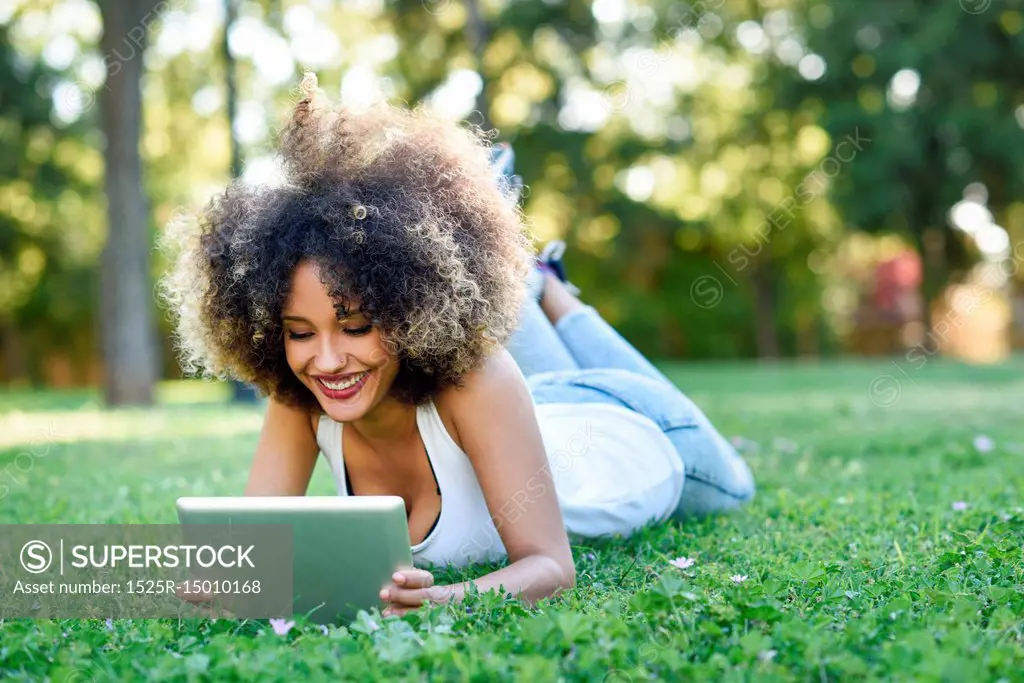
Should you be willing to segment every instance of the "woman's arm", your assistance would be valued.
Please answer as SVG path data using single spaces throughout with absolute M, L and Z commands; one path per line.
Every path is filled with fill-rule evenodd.
M 509 565 L 473 581 L 481 591 L 497 589 L 500 584 L 529 603 L 575 585 L 575 566 L 529 389 L 520 370 L 507 350 L 503 349 L 488 359 L 480 369 L 468 377 L 464 387 L 452 390 L 450 402 L 456 429 L 465 451 L 472 463 L 493 520 L 508 554 Z
M 529 604 L 575 585 L 575 566 L 528 386 L 511 356 L 503 349 L 467 378 L 464 387 L 447 390 L 444 398 L 451 412 L 459 439 L 474 468 L 490 513 L 508 554 L 509 565 L 472 581 L 482 593 L 502 586 Z M 401 613 L 426 601 L 443 602 L 464 597 L 468 583 L 431 587 L 429 574 L 413 572 L 407 580 L 407 588 L 398 587 L 389 594 L 392 611 Z
M 305 496 L 316 462 L 316 458 L 319 450 L 308 413 L 282 404 L 272 397 L 269 402 L 244 496 Z
M 244 492 L 244 496 L 300 496 L 306 494 L 319 450 L 309 414 L 284 405 L 272 398 L 268 406 L 247 485 Z M 190 591 L 185 593 L 179 583 L 177 596 L 189 602 L 202 603 L 212 600 L 214 596 L 209 593 Z M 210 616 L 217 616 L 212 612 L 206 612 Z

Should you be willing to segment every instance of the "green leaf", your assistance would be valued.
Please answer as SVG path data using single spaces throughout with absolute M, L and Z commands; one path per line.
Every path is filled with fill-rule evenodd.
M 952 610 L 955 619 L 959 621 L 974 621 L 978 619 L 978 613 L 980 606 L 978 602 L 970 598 L 962 597 L 954 605 Z
M 987 588 L 987 594 L 994 604 L 999 605 L 1006 604 L 1015 593 L 1014 589 L 1008 587 L 992 585 Z
M 584 641 L 592 632 L 592 621 L 588 618 L 581 614 L 573 612 L 561 612 L 555 615 L 555 621 L 562 635 L 562 644 L 567 647 L 574 643 Z
M 185 661 L 185 667 L 188 672 L 193 673 L 203 673 L 207 671 L 210 663 L 210 656 L 200 653 L 195 653 L 187 657 Z
M 1020 624 L 1020 617 L 1007 607 L 1002 606 L 994 610 L 989 619 L 989 627 L 998 630 L 1004 630 L 1018 627 Z
M 783 614 L 773 605 L 767 602 L 763 602 L 742 608 L 740 612 L 743 618 L 747 620 L 771 623 L 777 621 L 782 618 Z
M 860 677 L 868 674 L 868 666 L 862 659 L 850 654 L 845 654 L 840 656 L 836 664 L 847 676 L 854 677 Z
M 882 610 L 886 617 L 886 618 L 893 619 L 910 610 L 912 604 L 910 599 L 905 596 L 900 596 L 890 601 Z
M 379 620 L 374 619 L 366 610 L 359 610 L 356 618 L 349 627 L 351 631 L 368 635 L 372 634 L 381 628 Z
M 798 580 L 808 582 L 818 579 L 824 576 L 824 572 L 818 563 L 806 562 L 801 562 L 794 566 L 791 571 L 793 576 Z
M 408 622 L 401 620 L 390 620 L 385 623 L 385 627 L 374 634 L 374 648 L 383 661 L 394 662 L 403 662 L 416 656 L 422 648 L 423 641 Z
M 962 562 L 964 558 L 960 553 L 954 552 L 946 552 L 939 556 L 937 563 L 937 567 L 940 572 L 945 570 Z
M 543 645 L 549 636 L 557 629 L 557 625 L 550 613 L 546 614 L 535 616 L 525 620 L 521 623 L 521 634 L 524 641 L 538 645 Z
M 771 638 L 758 632 L 749 632 L 740 639 L 740 645 L 745 655 L 752 657 L 763 650 L 771 649 Z
M 675 573 L 667 573 L 661 575 L 658 582 L 655 584 L 654 591 L 670 599 L 682 592 L 683 588 L 687 586 L 687 582 L 682 579 Z

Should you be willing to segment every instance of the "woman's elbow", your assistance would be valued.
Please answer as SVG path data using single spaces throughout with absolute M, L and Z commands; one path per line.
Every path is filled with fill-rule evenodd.
M 576 574 L 575 569 L 573 566 L 567 573 L 565 581 L 563 585 L 563 589 L 567 591 L 573 589 L 576 584 Z
M 564 562 L 559 564 L 559 571 L 557 579 L 556 590 L 570 590 L 575 587 L 576 579 L 576 569 L 574 564 L 571 560 L 567 563 Z
M 524 597 L 529 595 L 528 601 L 532 603 L 537 600 L 553 597 L 560 593 L 570 590 L 575 586 L 576 576 L 575 566 L 571 560 L 566 562 L 554 557 L 543 555 L 536 558 L 542 562 L 544 568 L 542 574 L 537 576 L 533 585 L 533 590 L 527 590 L 523 592 Z

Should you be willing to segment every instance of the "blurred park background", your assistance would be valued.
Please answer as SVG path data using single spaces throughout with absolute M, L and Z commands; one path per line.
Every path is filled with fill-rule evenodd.
M 792 357 L 889 356 L 911 369 L 940 354 L 974 363 L 998 363 L 1024 343 L 1024 0 L 318 0 L 0 0 L 0 387 L 101 387 L 107 404 L 147 404 L 159 380 L 179 378 L 167 312 L 158 307 L 152 286 L 166 266 L 153 246 L 175 213 L 199 208 L 235 175 L 255 183 L 273 181 L 275 132 L 293 105 L 303 70 L 314 70 L 328 95 L 359 108 L 380 98 L 412 104 L 425 100 L 447 116 L 481 125 L 513 145 L 525 185 L 524 208 L 537 241 L 565 238 L 570 277 L 594 306 L 645 353 L 657 359 L 772 359 Z

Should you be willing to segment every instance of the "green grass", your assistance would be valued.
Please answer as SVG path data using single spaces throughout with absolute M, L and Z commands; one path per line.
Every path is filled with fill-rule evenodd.
M 531 607 L 487 593 L 463 605 L 426 609 L 402 619 L 381 620 L 378 613 L 327 633 L 303 623 L 283 638 L 261 621 L 98 620 L 8 620 L 0 625 L 0 678 L 31 681 L 140 680 L 446 680 L 611 681 L 680 680 L 1024 680 L 1024 511 L 1020 497 L 1024 482 L 1024 360 L 997 367 L 975 368 L 931 360 L 921 368 L 884 361 L 819 364 L 669 366 L 667 371 L 729 437 L 739 437 L 760 485 L 754 503 L 728 516 L 648 529 L 630 539 L 574 543 L 578 580 L 572 593 Z M 261 422 L 260 408 L 217 404 L 224 394 L 192 385 L 161 386 L 162 407 L 151 410 L 100 411 L 93 393 L 0 395 L 0 468 L 34 445 L 31 467 L 0 503 L 0 523 L 175 523 L 174 500 L 178 495 L 240 494 Z M 330 479 L 321 463 L 309 493 L 331 494 Z M 682 554 L 698 561 L 684 572 L 666 562 Z M 992 438 L 995 449 L 980 453 L 972 444 L 978 434 Z M 737 574 L 750 577 L 738 585 L 728 578 Z

